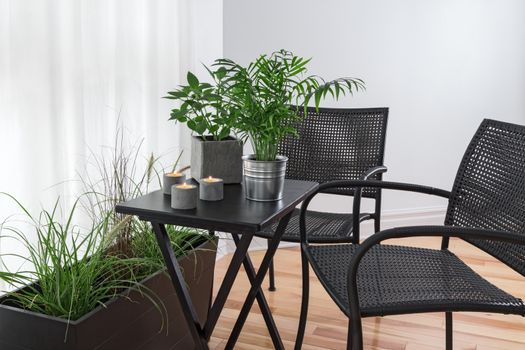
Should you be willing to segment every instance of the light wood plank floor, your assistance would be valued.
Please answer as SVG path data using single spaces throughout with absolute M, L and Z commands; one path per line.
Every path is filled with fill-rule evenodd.
M 432 350 L 444 348 L 444 315 L 440 313 L 365 318 L 363 323 L 365 344 L 366 349 L 377 350 L 381 349 Z M 518 316 L 512 316 L 476 313 L 454 313 L 454 348 L 464 350 L 502 350 L 525 349 L 525 318 Z M 265 282 L 265 293 L 283 340 L 287 349 L 293 349 L 301 298 L 300 255 L 298 248 L 279 249 L 275 259 L 277 291 L 268 293 Z M 311 294 L 308 321 L 303 349 L 344 349 L 346 341 L 347 319 L 335 305 L 311 272 Z M 462 241 L 451 239 L 451 250 L 463 258 L 472 268 L 498 286 L 514 295 L 525 299 L 525 279 L 484 253 Z M 249 286 L 245 273 L 241 269 L 210 343 L 212 349 L 223 349 L 243 302 Z M 255 303 L 237 344 L 237 349 L 274 349 L 258 307 Z M 388 243 L 438 248 L 440 242 L 434 238 L 417 238 L 392 241 Z M 229 262 L 228 256 L 217 262 L 215 280 L 217 286 L 221 282 Z M 251 255 L 256 267 L 261 260 L 264 252 L 253 252 Z

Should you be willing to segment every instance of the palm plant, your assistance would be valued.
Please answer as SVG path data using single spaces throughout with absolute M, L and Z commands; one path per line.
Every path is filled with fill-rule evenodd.
M 347 93 L 352 94 L 357 91 L 364 88 L 364 83 L 361 79 L 351 78 L 340 78 L 328 82 L 316 75 L 307 75 L 307 66 L 311 59 L 305 59 L 285 50 L 281 50 L 268 55 L 261 55 L 253 62 L 249 64 L 246 68 L 228 59 L 220 59 L 215 61 L 211 74 L 222 87 L 223 99 L 228 101 L 230 109 L 235 117 L 235 127 L 241 134 L 243 140 L 249 139 L 252 144 L 257 160 L 271 161 L 276 159 L 278 144 L 287 135 L 296 134 L 295 124 L 299 119 L 298 108 L 303 108 L 306 117 L 308 104 L 312 102 L 317 109 L 321 101 L 329 94 L 336 99 Z

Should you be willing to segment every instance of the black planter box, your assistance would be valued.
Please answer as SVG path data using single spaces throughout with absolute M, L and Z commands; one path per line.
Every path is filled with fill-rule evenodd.
M 168 275 L 161 271 L 144 280 L 144 284 L 161 298 L 167 308 L 168 316 L 167 323 L 161 331 L 162 317 L 158 310 L 149 300 L 136 291 L 129 290 L 125 293 L 132 301 L 125 298 L 115 298 L 106 303 L 106 308 L 100 306 L 78 320 L 69 322 L 60 318 L 52 317 L 10 306 L 8 294 L 0 300 L 0 349 L 7 350 L 135 350 L 193 349 L 193 343 L 181 311 L 179 303 Z M 217 241 L 208 241 L 186 256 L 179 259 L 192 300 L 202 323 L 206 320 L 211 301 Z

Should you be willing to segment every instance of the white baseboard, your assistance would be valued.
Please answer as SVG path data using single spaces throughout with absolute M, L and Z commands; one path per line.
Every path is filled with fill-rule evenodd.
M 426 208 L 413 208 L 390 210 L 383 210 L 381 222 L 381 229 L 385 229 L 404 226 L 429 225 L 442 225 L 445 217 L 446 207 L 430 207 Z M 217 254 L 217 260 L 235 251 L 235 245 L 229 234 L 224 233 L 220 233 L 221 240 L 220 241 Z M 267 246 L 267 240 L 261 238 L 255 237 L 252 242 L 249 249 L 251 251 L 265 250 Z M 361 227 L 361 236 L 363 239 L 369 237 L 374 231 L 373 221 L 364 221 Z M 292 247 L 297 246 L 297 243 L 281 242 L 278 248 Z

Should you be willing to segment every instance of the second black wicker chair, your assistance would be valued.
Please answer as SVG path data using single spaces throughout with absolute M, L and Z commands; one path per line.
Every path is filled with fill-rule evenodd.
M 286 177 L 290 179 L 313 181 L 323 183 L 334 180 L 365 179 L 381 180 L 382 174 L 386 169 L 383 164 L 388 113 L 388 108 L 345 109 L 325 108 L 308 108 L 307 116 L 297 126 L 299 137 L 289 136 L 279 144 L 279 153 L 288 157 Z M 375 199 L 375 208 L 373 213 L 365 213 L 355 216 L 351 214 L 338 214 L 313 211 L 308 211 L 306 219 L 310 230 L 310 238 L 312 242 L 336 243 L 345 242 L 359 242 L 359 222 L 373 219 L 376 232 L 380 227 L 381 190 L 372 188 L 355 191 L 351 188 L 329 188 L 324 192 L 358 198 L 354 203 L 358 205 L 361 197 Z M 281 241 L 300 242 L 299 217 L 299 208 L 292 216 Z M 275 290 L 273 262 L 269 270 L 270 290 Z M 257 236 L 265 238 L 272 237 L 275 227 L 267 231 L 259 232 Z M 302 109 L 298 110 L 302 114 Z
M 308 260 L 321 282 L 338 306 L 349 318 L 348 349 L 358 350 L 363 349 L 361 317 L 365 317 L 427 312 L 446 312 L 446 349 L 452 349 L 452 311 L 475 311 L 520 315 L 525 316 L 525 305 L 522 300 L 503 291 L 480 276 L 448 250 L 449 237 L 459 237 L 473 244 L 525 276 L 525 126 L 485 119 L 474 136 L 462 160 L 451 192 L 423 186 L 399 183 L 374 181 L 338 181 L 321 185 L 319 192 L 343 186 L 358 188 L 365 187 L 392 189 L 430 194 L 448 199 L 448 207 L 444 226 L 401 227 L 376 233 L 359 245 L 352 244 L 312 245 L 310 239 L 310 230 L 306 218 L 308 205 L 315 194 L 304 201 L 300 215 L 301 237 L 301 250 L 303 258 L 303 304 L 296 346 L 296 350 L 301 347 L 306 319 L 308 300 Z M 378 244 L 385 240 L 413 236 L 435 236 L 442 237 L 441 249 L 428 249 Z

